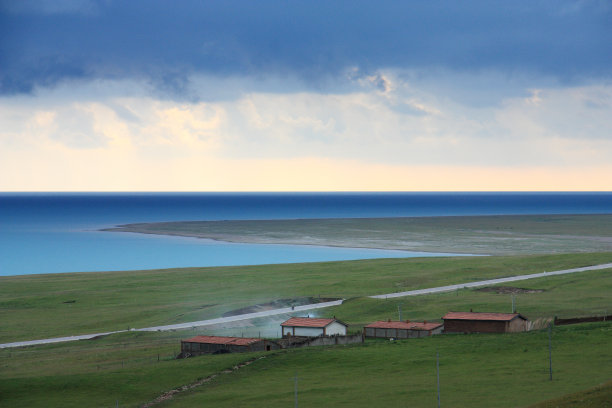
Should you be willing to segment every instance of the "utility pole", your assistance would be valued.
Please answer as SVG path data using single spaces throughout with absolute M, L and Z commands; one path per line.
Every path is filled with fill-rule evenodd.
M 553 378 L 552 375 L 552 328 L 552 323 L 553 322 L 549 323 L 548 331 L 549 343 L 549 379 L 551 382 Z
M 401 308 L 402 303 L 399 303 L 398 305 L 398 309 L 399 321 L 402 321 Z
M 297 371 L 294 378 L 294 404 L 295 408 L 298 408 L 298 382 Z
M 437 381 L 437 407 L 440 408 L 440 387 L 439 368 L 439 354 L 440 353 L 436 352 L 436 361 Z

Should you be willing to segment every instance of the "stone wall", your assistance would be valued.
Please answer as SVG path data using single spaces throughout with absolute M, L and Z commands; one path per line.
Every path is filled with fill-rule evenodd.
M 361 343 L 364 341 L 361 333 L 344 336 L 331 336 L 309 337 L 296 337 L 281 339 L 279 342 L 283 348 L 294 348 L 314 346 L 320 346 L 341 345 Z

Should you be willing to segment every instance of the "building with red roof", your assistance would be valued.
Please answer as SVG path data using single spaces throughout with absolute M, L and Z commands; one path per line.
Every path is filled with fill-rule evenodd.
M 400 321 L 394 321 L 389 320 L 385 321 L 378 321 L 371 323 L 364 327 L 364 336 L 370 338 L 394 338 L 398 339 L 424 337 L 441 333 L 443 329 L 443 324 L 441 323 L 422 322 Z
M 485 333 L 501 333 L 526 331 L 528 319 L 518 313 L 502 313 L 480 312 L 449 312 L 443 317 L 444 325 L 444 333 L 472 333 L 476 332 Z
M 347 331 L 348 325 L 334 318 L 321 318 L 299 317 L 293 317 L 282 323 L 281 322 L 282 334 L 283 337 L 290 336 L 299 336 L 308 337 L 346 335 Z
M 275 350 L 281 348 L 278 343 L 266 339 L 254 338 L 230 337 L 214 336 L 195 336 L 195 337 L 181 341 L 181 352 L 183 357 L 194 356 L 204 354 L 216 354 L 233 352 L 266 351 Z

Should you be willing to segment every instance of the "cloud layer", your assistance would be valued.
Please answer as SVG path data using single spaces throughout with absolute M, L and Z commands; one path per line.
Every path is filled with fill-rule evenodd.
M 108 95 L 84 101 L 81 94 L 96 95 L 96 88 L 121 88 L 120 84 L 102 84 L 75 92 L 74 86 L 57 88 L 32 96 L 4 98 L 0 107 L 0 120 L 4 125 L 0 140 L 0 161 L 7 170 L 0 175 L 0 185 L 9 190 L 20 190 L 20 185 L 33 185 L 32 189 L 59 188 L 64 184 L 75 189 L 112 190 L 302 190 L 456 189 L 575 190 L 610 188 L 612 147 L 610 113 L 612 109 L 612 86 L 587 86 L 529 90 L 524 96 L 504 98 L 499 104 L 486 107 L 461 104 L 400 80 L 398 74 L 386 73 L 362 82 L 352 93 L 323 94 L 312 92 L 246 94 L 235 100 L 212 102 L 178 102 L 146 96 L 146 84 L 139 96 Z M 383 80 L 387 85 L 382 89 L 376 84 Z M 507 180 L 496 179 L 493 175 L 503 175 Z M 564 174 L 563 178 L 555 179 L 555 173 Z
M 481 0 L 465 2 L 440 1 L 414 2 L 378 1 L 314 1 L 304 2 L 231 0 L 219 2 L 181 1 L 169 7 L 166 1 L 104 1 L 82 0 L 43 1 L 26 0 L 18 2 L 4 2 L 0 16 L 2 66 L 1 91 L 5 93 L 31 92 L 36 86 L 49 86 L 65 79 L 88 78 L 146 78 L 158 89 L 180 96 L 188 90 L 190 76 L 196 74 L 266 76 L 271 73 L 296 75 L 312 87 L 334 87 L 343 72 L 353 66 L 370 73 L 382 68 L 423 69 L 440 68 L 458 71 L 495 70 L 509 74 L 526 71 L 572 81 L 581 81 L 592 76 L 609 77 L 611 73 L 612 50 L 611 33 L 612 8 L 606 1 L 523 1 L 507 3 Z
M 612 9 L 607 1 L 419 2 L 314 1 L 310 2 L 263 1 L 179 2 L 171 7 L 164 1 L 25 0 L 0 4 L 0 189 L 9 191 L 54 190 L 250 190 L 612 190 L 612 58 Z

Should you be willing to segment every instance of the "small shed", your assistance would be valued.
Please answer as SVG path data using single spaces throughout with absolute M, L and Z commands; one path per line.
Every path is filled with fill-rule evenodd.
M 183 356 L 195 356 L 203 354 L 217 354 L 233 352 L 266 351 L 281 349 L 280 345 L 275 342 L 266 339 L 234 337 L 208 336 L 197 336 L 192 338 L 181 341 L 181 352 Z
M 334 318 L 321 318 L 299 317 L 292 317 L 281 324 L 283 337 L 292 336 L 317 337 L 318 336 L 332 336 L 339 335 L 346 336 L 348 325 Z
M 442 318 L 444 322 L 444 333 L 451 333 L 455 332 L 464 333 L 472 333 L 476 332 L 485 333 L 498 333 L 519 332 L 526 331 L 528 319 L 518 313 L 499 313 L 477 312 L 449 312 Z
M 441 323 L 415 322 L 407 321 L 378 321 L 371 323 L 364 327 L 364 334 L 366 338 L 395 338 L 399 339 L 425 337 L 442 333 L 444 325 Z

